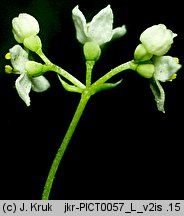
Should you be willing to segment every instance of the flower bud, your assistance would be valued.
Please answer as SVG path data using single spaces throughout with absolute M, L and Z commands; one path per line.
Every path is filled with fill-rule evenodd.
M 13 28 L 12 31 L 14 35 L 15 39 L 18 43 L 23 43 L 24 39 L 32 35 L 37 35 L 39 32 L 39 25 L 37 21 L 34 17 L 30 15 L 25 13 L 20 13 L 18 17 L 16 17 L 12 20 L 12 24 Z
M 143 45 L 141 44 L 139 44 L 136 48 L 134 54 L 134 58 L 136 61 L 140 61 L 141 62 L 146 61 L 151 59 L 153 55 L 147 52 L 147 51 Z
M 153 26 L 148 28 L 141 34 L 140 39 L 146 50 L 150 53 L 157 56 L 161 56 L 167 53 L 170 48 L 172 43 L 173 43 L 173 38 L 177 36 L 177 34 L 173 33 L 171 30 L 167 29 L 165 25 L 161 24 L 157 25 L 153 25 Z
M 152 77 L 155 70 L 154 65 L 152 64 L 140 64 L 139 66 L 138 64 L 137 70 L 136 68 L 137 73 L 145 78 L 151 78 Z
M 98 44 L 93 42 L 86 42 L 83 47 L 83 53 L 84 51 L 85 59 L 88 61 L 97 61 L 99 59 L 101 52 L 101 50 Z
M 27 74 L 29 74 L 31 76 L 39 76 L 43 74 L 43 69 L 44 65 L 40 63 L 33 61 L 27 61 L 25 65 L 25 70 L 26 68 Z
M 25 38 L 23 42 L 24 46 L 30 50 L 34 52 L 36 52 L 40 49 L 42 48 L 42 44 L 40 39 L 39 36 L 35 35 L 32 35 L 32 36 Z

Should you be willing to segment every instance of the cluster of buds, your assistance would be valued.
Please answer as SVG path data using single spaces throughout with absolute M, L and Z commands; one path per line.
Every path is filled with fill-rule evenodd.
M 42 75 L 44 71 L 44 65 L 41 64 L 34 61 L 29 61 L 29 51 L 35 52 L 39 52 L 42 48 L 42 44 L 40 39 L 38 35 L 39 31 L 39 25 L 37 21 L 34 17 L 30 15 L 25 13 L 21 13 L 18 17 L 15 17 L 12 21 L 12 25 L 13 29 L 12 30 L 15 40 L 19 43 L 11 48 L 4 58 L 10 59 L 12 67 L 9 65 L 5 65 L 5 71 L 8 73 L 20 74 L 19 75 L 15 82 L 15 86 L 20 97 L 26 104 L 28 107 L 30 104 L 30 98 L 29 94 L 31 90 L 38 92 L 42 92 L 48 89 L 50 85 L 47 79 Z M 24 50 L 20 44 L 23 44 L 25 49 Z M 36 74 L 36 77 L 32 76 Z
M 139 65 L 137 69 L 137 72 L 141 75 L 147 78 L 152 78 L 150 77 L 155 76 L 157 80 L 164 82 L 170 80 L 174 73 L 175 73 L 180 69 L 181 65 L 177 64 L 179 63 L 175 61 L 175 59 L 170 56 L 164 56 L 169 50 L 170 49 L 173 42 L 173 40 L 177 35 L 170 30 L 166 28 L 166 26 L 162 24 L 158 24 L 160 25 L 155 25 L 146 29 L 141 35 L 140 38 L 141 43 L 136 47 L 134 54 L 134 58 L 135 60 Z
M 158 24 L 148 28 L 140 35 L 140 39 L 141 43 L 136 47 L 134 54 L 134 60 L 138 65 L 136 71 L 142 76 L 146 78 L 150 78 L 150 86 L 155 98 L 157 104 L 158 110 L 164 112 L 164 108 L 165 94 L 160 82 L 172 81 L 176 76 L 176 72 L 181 68 L 181 64 L 179 64 L 179 59 L 168 55 L 166 55 L 170 48 L 173 43 L 173 39 L 178 35 L 166 28 L 165 24 Z
M 164 24 L 158 24 L 148 28 L 140 35 L 140 43 L 136 48 L 134 52 L 134 62 L 136 66 L 133 70 L 136 70 L 142 77 L 150 79 L 150 86 L 155 98 L 157 104 L 158 110 L 164 112 L 164 108 L 165 94 L 160 82 L 172 81 L 176 77 L 176 73 L 182 66 L 179 64 L 178 59 L 168 55 L 166 55 L 173 43 L 173 39 L 178 35 L 169 30 Z M 39 92 L 47 90 L 50 86 L 49 83 L 42 74 L 47 71 L 45 65 L 34 61 L 30 61 L 28 53 L 30 51 L 37 53 L 41 58 L 42 50 L 42 44 L 38 35 L 39 31 L 39 25 L 36 19 L 32 16 L 26 13 L 22 13 L 17 17 L 12 20 L 13 33 L 15 39 L 19 44 L 10 49 L 6 57 L 11 60 L 13 68 L 9 65 L 4 66 L 7 73 L 12 73 L 20 74 L 16 81 L 16 88 L 20 97 L 21 97 L 29 107 L 30 103 L 29 93 L 31 89 Z M 72 16 L 76 31 L 76 36 L 79 42 L 83 44 L 83 51 L 86 61 L 90 61 L 94 62 L 98 60 L 101 54 L 101 48 L 108 42 L 114 39 L 122 37 L 126 32 L 126 25 L 113 29 L 113 13 L 111 7 L 109 5 L 103 9 L 92 18 L 91 22 L 87 23 L 83 14 L 79 9 L 78 4 L 72 11 Z M 50 64 L 50 60 L 44 62 L 46 65 Z M 19 45 L 24 44 L 24 49 Z

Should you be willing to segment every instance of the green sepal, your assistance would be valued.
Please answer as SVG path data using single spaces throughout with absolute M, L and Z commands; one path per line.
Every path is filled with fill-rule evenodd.
M 151 59 L 153 55 L 149 53 L 148 52 L 143 45 L 144 44 L 139 44 L 136 48 L 134 52 L 134 57 L 135 61 L 140 62 L 142 62 L 147 61 Z
M 73 92 L 82 93 L 83 89 L 80 88 L 74 85 L 71 85 L 66 82 L 65 81 L 61 79 L 60 75 L 58 75 L 58 77 L 61 83 L 65 90 L 70 91 L 68 92 Z
M 150 80 L 150 87 L 155 98 L 155 99 L 157 106 L 158 110 L 164 113 L 165 113 L 164 107 L 165 99 L 165 94 L 164 90 L 161 85 L 160 83 L 156 78 L 155 80 L 155 76 L 153 76 Z
M 115 83 L 106 83 L 95 85 L 97 86 L 93 85 L 91 86 L 92 88 L 93 94 L 94 94 L 101 91 L 105 90 L 109 90 L 115 87 L 121 83 L 122 82 L 122 78 L 121 80 Z
M 30 36 L 25 38 L 23 42 L 24 46 L 30 50 L 34 52 L 36 52 L 42 48 L 42 43 L 40 38 L 38 38 L 40 37 L 36 35 L 32 35 Z

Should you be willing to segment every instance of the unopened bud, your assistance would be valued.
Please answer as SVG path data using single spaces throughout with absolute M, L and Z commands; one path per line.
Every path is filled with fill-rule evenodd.
M 20 13 L 18 17 L 16 17 L 12 20 L 12 24 L 13 28 L 12 30 L 15 38 L 18 43 L 23 43 L 24 39 L 32 35 L 37 35 L 39 32 L 39 25 L 37 21 L 34 17 L 30 15 L 25 13 Z
M 152 77 L 155 70 L 155 68 L 153 64 L 142 64 L 138 65 L 137 69 L 136 69 L 138 74 L 144 77 L 145 78 L 151 78 Z
M 177 35 L 170 30 L 166 28 L 167 27 L 163 24 L 157 24 L 159 25 L 154 25 L 146 29 L 140 36 L 140 40 L 149 53 L 150 53 L 157 56 L 162 56 L 166 54 L 171 47 L 173 40 Z

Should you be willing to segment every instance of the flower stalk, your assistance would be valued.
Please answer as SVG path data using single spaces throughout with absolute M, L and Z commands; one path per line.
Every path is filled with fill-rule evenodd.
M 134 60 L 130 60 L 132 61 L 129 61 L 118 66 L 111 70 L 103 76 L 97 80 L 97 81 L 93 83 L 93 85 L 97 85 L 105 83 L 107 81 L 114 76 L 123 71 L 130 69 L 135 71 L 138 65 L 139 64 L 136 64 Z
M 95 64 L 95 61 L 86 61 L 86 87 L 90 86 L 91 85 L 92 73 L 93 68 Z
M 83 90 L 85 89 L 85 85 L 82 83 L 76 78 L 69 73 L 67 71 L 56 65 L 51 63 L 52 64 L 45 65 L 45 70 L 50 71 L 56 72 L 58 74 L 62 76 L 72 83 L 76 86 Z
M 84 90 L 84 91 L 81 96 L 81 98 L 75 113 L 71 122 L 64 138 L 60 146 L 54 159 L 51 167 L 45 184 L 44 189 L 42 196 L 42 200 L 48 200 L 49 198 L 53 183 L 55 176 L 62 158 L 73 135 L 79 121 L 90 97 L 91 96 L 89 91 Z

